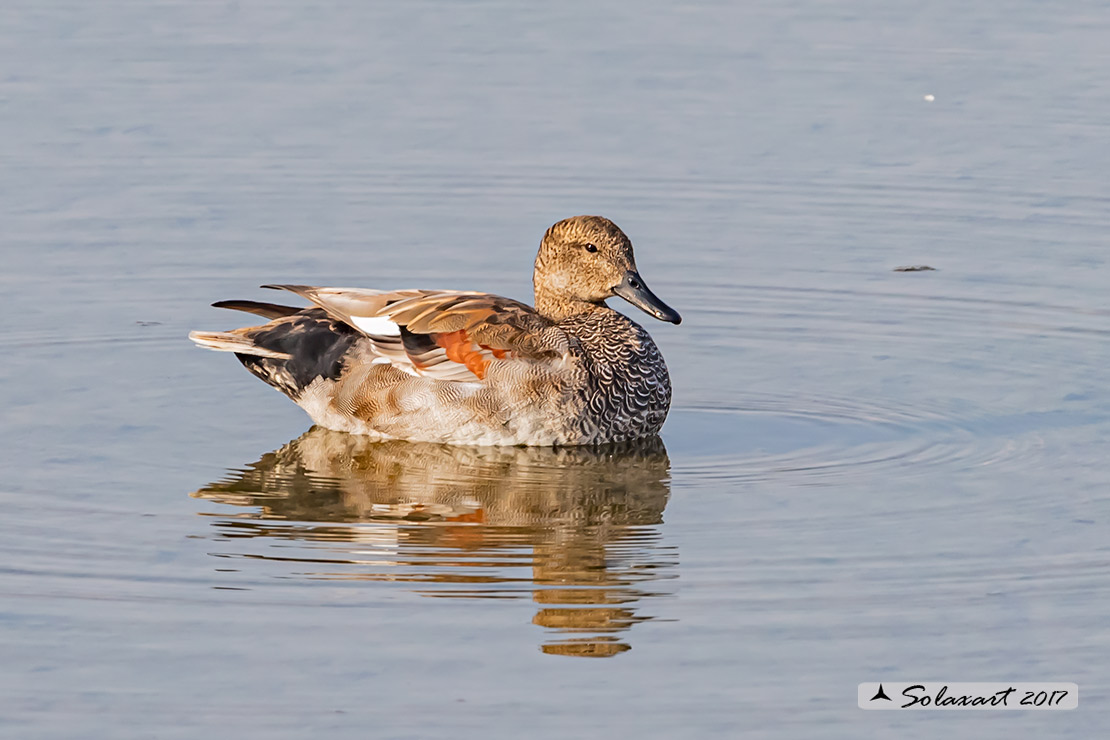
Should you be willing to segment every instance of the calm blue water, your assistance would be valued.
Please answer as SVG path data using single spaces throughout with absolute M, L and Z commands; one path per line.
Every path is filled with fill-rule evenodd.
M 1108 724 L 1110 586 L 1110 296 L 1107 259 L 1110 92 L 1110 6 L 1101 3 L 897 4 L 878 2 L 639 3 L 39 2 L 16 0 L 0 7 L 0 289 L 6 297 L 0 360 L 0 735 L 16 738 L 377 737 L 1096 737 Z M 661 443 L 609 453 L 381 445 L 314 431 L 301 411 L 245 373 L 232 358 L 194 349 L 187 330 L 232 328 L 239 317 L 207 307 L 215 299 L 260 297 L 259 283 L 469 288 L 529 299 L 533 253 L 547 225 L 578 212 L 608 215 L 632 236 L 643 276 L 686 319 L 680 327 L 647 321 L 671 368 L 676 402 Z M 878 680 L 1075 681 L 1081 690 L 1077 712 L 867 714 L 854 706 L 857 683 Z

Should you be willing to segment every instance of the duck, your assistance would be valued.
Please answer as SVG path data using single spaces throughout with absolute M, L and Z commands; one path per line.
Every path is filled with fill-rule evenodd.
M 188 337 L 200 347 L 234 354 L 248 371 L 290 398 L 320 427 L 377 439 L 482 446 L 575 446 L 614 443 L 658 435 L 669 412 L 672 391 L 668 369 L 659 348 L 644 328 L 605 302 L 617 296 L 658 320 L 678 325 L 682 317 L 650 290 L 637 269 L 631 240 L 615 223 L 601 216 L 577 216 L 554 223 L 542 237 L 533 270 L 534 305 L 490 293 L 453 290 L 386 290 L 267 284 L 261 287 L 291 292 L 312 304 L 307 307 L 249 300 L 218 301 L 212 306 L 246 312 L 269 319 L 265 324 L 220 332 L 192 331 Z

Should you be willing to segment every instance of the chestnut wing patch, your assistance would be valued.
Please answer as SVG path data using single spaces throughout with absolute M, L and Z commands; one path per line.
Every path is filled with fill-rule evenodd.
M 401 341 L 407 356 L 420 374 L 450 380 L 484 380 L 491 361 L 509 359 L 538 360 L 559 358 L 568 351 L 569 345 L 563 332 L 527 305 L 505 298 L 488 294 L 434 294 L 397 302 L 382 312 L 401 327 Z

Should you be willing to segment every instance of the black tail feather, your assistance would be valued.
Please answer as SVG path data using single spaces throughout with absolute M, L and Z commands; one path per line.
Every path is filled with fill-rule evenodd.
M 213 307 L 237 310 L 254 314 L 270 319 L 275 319 L 296 314 L 303 310 L 303 307 L 291 307 L 278 304 L 246 300 L 226 300 L 213 303 Z
M 329 317 L 321 308 L 297 309 L 295 316 L 246 330 L 246 335 L 255 345 L 271 352 L 288 355 L 288 359 L 272 359 L 237 352 L 237 357 L 250 372 L 295 400 L 299 398 L 304 389 L 319 377 L 336 381 L 345 371 L 347 353 L 356 345 L 369 341 L 358 331 Z M 239 300 L 226 303 L 247 303 Z

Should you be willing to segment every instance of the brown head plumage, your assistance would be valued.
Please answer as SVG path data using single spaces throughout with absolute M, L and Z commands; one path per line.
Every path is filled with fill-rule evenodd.
M 548 229 L 543 238 L 536 258 L 533 278 L 536 308 L 542 314 L 556 320 L 590 310 L 617 294 L 660 320 L 679 323 L 680 316 L 650 291 L 637 271 L 631 241 L 611 220 L 598 216 L 577 216 L 558 222 Z

